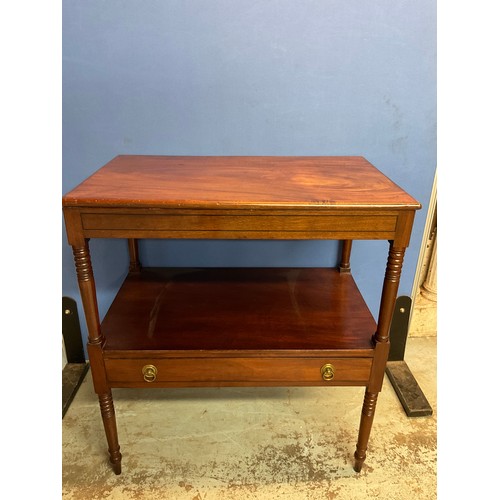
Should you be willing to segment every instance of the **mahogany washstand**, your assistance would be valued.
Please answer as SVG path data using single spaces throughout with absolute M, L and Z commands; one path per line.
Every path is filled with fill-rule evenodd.
M 353 469 L 359 472 L 364 462 L 378 395 L 382 387 L 389 348 L 389 330 L 400 278 L 405 250 L 409 243 L 415 213 L 420 204 L 362 157 L 236 157 L 130 156 L 117 156 L 62 198 L 68 241 L 73 248 L 76 270 L 88 331 L 88 352 L 94 387 L 99 400 L 113 471 L 121 473 L 121 458 L 112 394 L 113 387 L 330 386 L 366 386 Z M 343 240 L 342 254 L 338 268 L 240 268 L 170 269 L 141 267 L 137 240 L 158 238 L 191 239 Z M 88 241 L 92 238 L 127 238 L 130 255 L 129 273 L 104 319 L 100 322 Z M 389 240 L 389 250 L 377 322 L 371 315 L 350 273 L 350 254 L 353 240 Z

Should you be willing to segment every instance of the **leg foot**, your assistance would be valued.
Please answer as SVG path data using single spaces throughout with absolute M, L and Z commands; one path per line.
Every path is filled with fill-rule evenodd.
M 366 391 L 365 394 L 361 417 L 360 424 L 357 447 L 354 456 L 355 460 L 354 469 L 356 472 L 360 472 L 366 457 L 366 453 L 368 441 L 373 421 L 377 401 L 378 393 L 373 393 Z
M 116 475 L 120 475 L 121 473 L 121 462 L 117 462 L 119 463 L 112 463 L 112 467 L 114 472 Z
M 120 448 L 118 441 L 116 421 L 113 401 L 111 391 L 107 393 L 101 394 L 98 395 L 105 432 L 108 444 L 108 449 L 113 470 L 118 476 L 121 472 L 121 460 L 122 456 L 120 452 Z

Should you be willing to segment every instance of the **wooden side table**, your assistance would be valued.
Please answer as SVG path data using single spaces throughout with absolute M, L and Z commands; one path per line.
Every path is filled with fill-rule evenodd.
M 389 331 L 406 247 L 410 239 L 414 215 L 420 204 L 362 157 L 212 157 L 118 156 L 63 197 L 63 207 L 69 243 L 73 248 L 78 281 L 89 334 L 88 351 L 95 391 L 98 397 L 114 473 L 121 473 L 121 458 L 112 394 L 113 387 L 305 386 L 353 385 L 366 387 L 353 468 L 359 472 L 364 462 L 378 394 L 382 387 L 389 346 Z M 143 238 L 236 239 L 335 239 L 344 241 L 341 260 L 338 268 L 227 268 L 183 269 L 141 268 L 137 240 Z M 130 249 L 130 271 L 101 325 L 88 243 L 89 238 L 126 238 Z M 377 323 L 372 317 L 350 273 L 350 254 L 353 239 L 389 240 L 389 252 Z

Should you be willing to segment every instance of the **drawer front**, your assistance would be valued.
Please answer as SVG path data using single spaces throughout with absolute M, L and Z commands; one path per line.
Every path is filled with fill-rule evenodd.
M 242 358 L 182 358 L 162 359 L 146 358 L 124 359 L 109 359 L 105 360 L 108 383 L 114 387 L 183 387 L 218 386 L 248 386 L 271 385 L 275 386 L 300 385 L 308 386 L 315 385 L 367 385 L 370 375 L 372 358 Z
M 397 215 L 364 215 L 360 216 L 347 214 L 303 216 L 285 215 L 183 215 L 83 213 L 81 217 L 84 234 L 89 237 L 124 237 L 132 237 L 219 238 L 241 238 L 245 233 L 249 237 L 257 235 L 270 237 L 285 233 L 292 239 L 304 236 L 332 239 L 345 237 L 374 238 L 390 238 L 394 235 L 397 219 Z

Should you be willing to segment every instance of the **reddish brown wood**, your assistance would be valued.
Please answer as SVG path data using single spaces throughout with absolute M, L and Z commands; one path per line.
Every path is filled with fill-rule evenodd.
M 117 475 L 121 474 L 121 462 L 122 456 L 120 452 L 120 447 L 118 442 L 118 438 L 115 413 L 111 391 L 103 394 L 98 394 L 99 402 L 106 436 L 109 448 L 110 461 L 114 471 Z
M 87 343 L 87 350 L 92 373 L 92 378 L 94 389 L 97 394 L 107 392 L 109 388 L 103 354 L 102 347 L 100 344 L 95 344 Z
M 68 242 L 73 248 L 78 248 L 85 247 L 87 238 L 84 234 L 81 218 L 81 212 L 79 208 L 75 207 L 64 207 L 63 212 Z
M 394 309 L 403 263 L 405 248 L 395 248 L 391 241 L 389 252 L 380 305 L 377 330 L 374 337 L 376 342 L 387 342 L 389 339 L 389 331 Z
M 409 246 L 410 240 L 413 223 L 415 215 L 415 211 L 401 211 L 398 216 L 394 240 L 394 247 L 399 248 L 405 248 Z
M 368 442 L 374 418 L 378 394 L 379 393 L 372 393 L 366 390 L 363 404 L 358 437 L 358 440 L 355 453 L 355 463 L 354 468 L 356 472 L 360 472 L 363 464 L 366 458 L 366 454 Z
M 395 238 L 398 215 L 394 211 L 381 213 L 348 214 L 346 210 L 336 210 L 334 215 L 296 216 L 292 209 L 287 215 L 270 216 L 260 213 L 251 213 L 243 210 L 237 215 L 220 214 L 211 216 L 201 216 L 142 213 L 130 214 L 114 214 L 96 218 L 87 218 L 88 209 L 82 208 L 81 213 L 84 224 L 83 235 L 88 238 L 131 238 L 224 239 L 309 240 L 340 239 L 388 240 Z
M 111 392 L 108 388 L 102 352 L 102 346 L 104 342 L 104 338 L 101 333 L 93 273 L 89 251 L 88 240 L 84 240 L 84 245 L 80 247 L 73 247 L 73 251 L 77 276 L 88 329 L 88 352 L 92 371 L 94 387 L 98 394 L 102 418 L 109 449 L 110 459 L 115 474 L 121 474 L 121 456 L 119 449 L 115 414 Z
M 351 271 L 350 262 L 350 258 L 352 246 L 352 240 L 343 240 L 342 245 L 342 255 L 339 270 L 342 273 L 350 273 Z
M 366 457 L 367 446 L 372 426 L 378 395 L 382 387 L 385 369 L 389 352 L 389 330 L 392 319 L 402 268 L 405 250 L 404 248 L 396 248 L 391 240 L 383 287 L 380 306 L 377 330 L 374 335 L 375 349 L 372 371 L 365 395 L 355 456 L 355 471 L 360 472 Z M 409 238 L 406 222 L 402 230 Z
M 92 344 L 102 344 L 103 340 L 100 329 L 99 315 L 95 289 L 95 285 L 88 244 L 88 240 L 84 240 L 84 245 L 81 247 L 73 247 L 73 251 L 77 277 L 88 329 L 88 341 Z
M 132 359 L 107 359 L 106 365 L 109 384 L 113 387 L 182 387 L 213 386 L 217 387 L 230 386 L 318 386 L 341 385 L 366 385 L 370 375 L 372 358 L 309 357 L 305 355 L 278 358 L 272 357 L 233 357 L 229 355 L 210 358 L 159 358 L 157 353 L 156 357 L 144 357 Z M 332 364 L 336 370 L 332 381 L 322 380 L 321 367 L 328 363 Z M 157 369 L 156 379 L 151 382 L 145 381 L 142 370 L 145 365 L 154 365 Z
M 129 275 L 103 321 L 102 330 L 107 340 L 105 350 L 232 350 L 349 349 L 373 350 L 371 337 L 376 328 L 376 324 L 351 276 L 339 274 L 338 270 L 325 268 L 257 269 L 152 269 L 144 268 L 139 275 Z
M 63 198 L 64 206 L 106 206 L 210 208 L 272 207 L 307 206 L 349 207 L 368 206 L 372 207 L 419 208 L 420 204 L 362 157 L 247 157 L 117 156 Z
M 129 270 L 131 272 L 136 272 L 140 271 L 141 267 L 139 258 L 138 241 L 132 238 L 129 238 L 128 241 L 129 255 L 130 259 Z
M 390 347 L 389 342 L 375 342 L 374 357 L 370 378 L 367 389 L 371 392 L 377 392 L 381 391 L 384 379 L 384 375 Z
M 171 234 L 181 238 L 197 238 L 220 233 L 223 238 L 240 237 L 244 234 L 259 233 L 263 234 L 276 233 L 281 237 L 286 231 L 292 239 L 297 235 L 304 234 L 311 238 L 323 238 L 332 234 L 332 227 L 338 233 L 365 235 L 369 233 L 385 235 L 393 235 L 396 227 L 398 213 L 382 214 L 365 213 L 361 218 L 344 211 L 337 210 L 334 214 L 324 214 L 312 216 L 290 214 L 284 215 L 268 215 L 252 212 L 235 215 L 215 214 L 191 215 L 181 214 L 157 214 L 145 213 L 127 214 L 93 214 L 82 213 L 82 222 L 86 235 L 92 236 L 99 235 L 101 231 L 113 231 L 113 234 L 120 235 L 124 232 L 152 237 L 163 234 Z
M 377 398 L 382 385 L 389 347 L 389 328 L 398 288 L 405 249 L 409 244 L 414 214 L 421 205 L 362 157 L 188 157 L 118 156 L 62 198 L 68 241 L 73 247 L 78 280 L 89 333 L 88 350 L 95 390 L 99 398 L 112 463 L 116 474 L 122 470 L 111 387 L 146 387 L 276 385 L 365 385 L 366 390 L 355 457 L 355 469 L 359 472 L 364 461 Z M 170 270 L 140 269 L 137 238 L 285 239 L 345 239 L 339 270 L 314 269 Z M 101 330 L 87 238 L 128 238 L 131 272 L 103 321 Z M 351 247 L 353 239 L 388 239 L 390 246 L 377 326 L 372 318 L 349 272 Z M 146 382 L 141 370 L 144 364 L 154 364 L 159 370 L 154 382 Z M 328 362 L 337 367 L 333 381 L 322 380 L 320 367 Z

